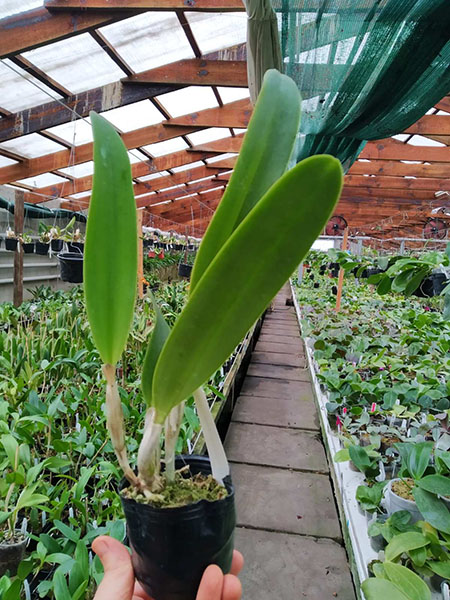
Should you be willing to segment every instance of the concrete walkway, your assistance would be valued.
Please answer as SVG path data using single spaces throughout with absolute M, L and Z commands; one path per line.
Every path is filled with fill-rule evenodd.
M 226 447 L 236 491 L 238 526 L 236 534 L 236 548 L 243 552 L 246 563 L 242 576 L 245 600 L 324 600 L 331 599 L 354 600 L 355 596 L 329 477 L 329 470 L 322 442 L 302 343 L 294 309 L 286 306 L 286 299 L 291 293 L 286 285 L 273 302 L 273 311 L 266 316 L 226 438 Z

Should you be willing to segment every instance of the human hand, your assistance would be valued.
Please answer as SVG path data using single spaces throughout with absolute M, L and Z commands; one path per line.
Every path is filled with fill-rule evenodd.
M 113 538 L 106 536 L 100 536 L 94 540 L 92 547 L 102 563 L 105 575 L 97 590 L 94 600 L 152 600 L 144 591 L 139 583 L 135 581 L 135 578 L 130 555 L 125 546 Z M 241 553 L 234 551 L 230 574 L 224 575 L 219 567 L 215 565 L 208 566 L 203 575 L 197 595 L 196 600 L 240 600 L 242 592 L 241 584 L 237 576 L 242 569 L 244 560 Z

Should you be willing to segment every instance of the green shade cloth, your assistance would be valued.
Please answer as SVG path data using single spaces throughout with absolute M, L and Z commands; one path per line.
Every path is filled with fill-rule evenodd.
M 296 161 L 313 154 L 328 153 L 339 158 L 346 170 L 354 162 L 368 140 L 382 139 L 399 133 L 414 123 L 441 99 L 450 89 L 450 0 L 273 0 L 273 7 L 277 14 L 280 33 L 284 72 L 296 81 L 303 98 L 301 127 L 296 154 Z M 259 38 L 255 31 L 249 28 L 250 61 L 259 53 L 253 49 Z M 253 2 L 248 1 L 247 13 L 252 8 Z M 267 9 L 267 0 L 261 0 L 261 4 Z
M 270 0 L 244 0 L 248 17 L 247 34 L 247 64 L 249 89 L 252 102 L 255 102 L 261 86 L 265 71 L 274 68 L 282 72 L 282 60 L 278 30 L 277 18 L 272 8 Z
M 63 209 L 56 209 L 54 210 L 42 207 L 29 203 L 24 203 L 24 217 L 34 219 L 61 219 L 70 220 L 74 215 L 77 222 L 86 223 L 87 219 L 84 214 Z M 10 202 L 0 197 L 0 209 L 6 209 L 10 214 L 14 214 L 14 202 Z

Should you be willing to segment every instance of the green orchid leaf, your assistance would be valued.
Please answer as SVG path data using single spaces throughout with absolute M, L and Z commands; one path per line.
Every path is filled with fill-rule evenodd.
M 446 533 L 450 534 L 450 513 L 442 500 L 440 500 L 434 495 L 427 491 L 416 486 L 413 487 L 413 495 L 418 508 L 425 520 L 437 529 Z
M 407 468 L 410 477 L 418 481 L 423 475 L 429 464 L 433 448 L 433 442 L 423 442 L 414 444 L 409 442 L 406 443 L 401 443 L 395 444 L 395 446 L 399 452 L 403 462 L 403 466 Z
M 418 272 L 410 279 L 405 287 L 404 292 L 406 296 L 412 295 L 420 285 L 425 277 L 429 274 L 429 269 L 425 270 L 421 270 Z
M 436 474 L 432 474 L 426 476 L 419 480 L 415 482 L 415 485 L 425 490 L 434 494 L 438 494 L 441 496 L 450 496 L 450 478 L 442 475 Z
M 383 562 L 385 573 L 391 582 L 395 584 L 410 600 L 431 600 L 431 593 L 429 588 L 425 582 L 419 576 L 409 569 L 401 565 L 390 562 Z
M 91 111 L 94 142 L 94 165 L 93 188 L 90 204 L 85 246 L 84 267 L 84 283 L 87 314 L 95 344 L 104 363 L 113 365 L 117 363 L 124 349 L 132 323 L 137 287 L 137 235 L 136 212 L 129 159 L 125 146 L 112 125 L 105 119 Z
M 395 585 L 386 579 L 376 578 L 369 578 L 362 583 L 361 588 L 364 594 L 365 600 L 412 600 L 407 596 Z
M 141 386 L 144 398 L 148 406 L 153 406 L 152 395 L 152 390 L 154 371 L 161 351 L 170 333 L 170 328 L 163 315 L 154 297 L 152 295 L 152 301 L 156 317 L 156 322 L 152 332 L 150 341 L 148 345 L 144 360 L 142 371 L 142 381 Z M 159 406 L 155 406 L 156 410 L 161 410 Z
M 427 565 L 433 572 L 442 577 L 446 579 L 450 579 L 450 561 L 427 561 Z
M 272 186 L 226 242 L 202 277 L 166 341 L 155 369 L 153 384 L 154 405 L 165 405 L 165 415 L 176 405 L 187 398 L 221 366 L 301 261 L 329 218 L 339 197 L 342 184 L 342 171 L 339 161 L 330 156 L 313 156 L 299 163 Z
M 429 544 L 429 540 L 425 536 L 418 532 L 414 532 L 410 532 L 400 533 L 392 538 L 385 550 L 385 557 L 387 561 L 393 561 L 402 554 L 418 548 L 424 547 Z
M 270 187 L 274 183 L 278 180 L 285 171 L 292 152 L 300 121 L 300 105 L 301 99 L 296 85 L 292 79 L 272 68 L 265 73 L 263 84 L 257 101 L 232 175 L 223 197 L 205 234 L 197 255 L 191 277 L 190 288 L 192 292 L 203 274 L 217 253 L 235 229 Z

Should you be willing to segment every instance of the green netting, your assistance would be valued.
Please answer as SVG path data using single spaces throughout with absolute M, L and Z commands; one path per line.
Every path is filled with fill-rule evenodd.
M 303 98 L 302 120 L 297 153 L 297 161 L 312 154 L 329 153 L 338 157 L 346 169 L 353 163 L 367 140 L 382 139 L 399 133 L 415 122 L 442 98 L 450 89 L 450 0 L 272 0 L 278 18 L 284 71 L 297 82 Z M 257 4 L 268 6 L 271 0 L 248 0 L 247 11 L 249 15 Z

